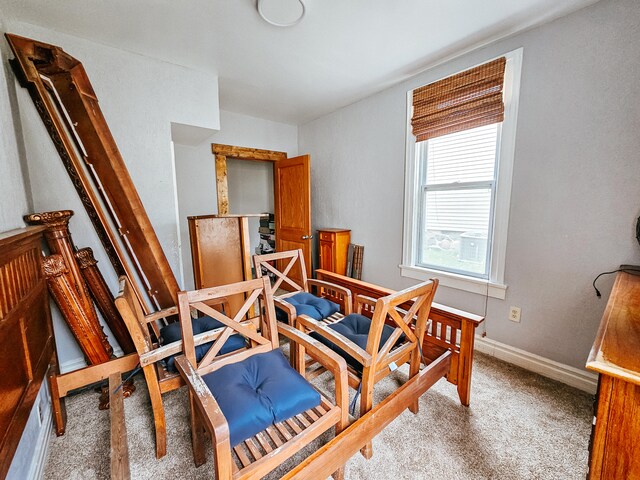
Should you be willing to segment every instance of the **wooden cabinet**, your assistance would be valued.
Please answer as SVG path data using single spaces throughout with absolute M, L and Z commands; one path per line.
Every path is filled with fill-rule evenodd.
M 348 246 L 350 242 L 350 230 L 344 229 L 325 229 L 318 230 L 319 242 L 319 268 L 325 270 L 345 275 L 346 271 Z
M 208 215 L 206 216 L 190 216 L 188 219 L 195 288 L 198 289 L 223 285 L 252 279 L 248 216 L 230 215 Z M 229 298 L 231 308 L 234 312 L 244 304 L 244 295 L 234 295 Z
M 610 297 L 593 347 L 587 363 L 587 368 L 600 374 L 594 423 L 590 446 L 589 479 L 617 479 L 640 478 L 640 385 L 640 276 L 619 271 Z

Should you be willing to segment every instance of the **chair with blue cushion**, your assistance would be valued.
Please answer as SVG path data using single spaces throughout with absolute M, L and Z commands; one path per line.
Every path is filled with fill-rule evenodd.
M 359 295 L 356 296 L 355 312 L 335 322 L 319 321 L 303 314 L 297 316 L 296 323 L 297 328 L 317 339 L 342 356 L 347 362 L 349 371 L 348 376 L 350 386 L 360 392 L 360 417 L 372 409 L 374 384 L 405 363 L 409 363 L 409 378 L 413 377 L 419 372 L 422 355 L 422 347 L 429 320 L 429 314 L 438 283 L 438 279 L 434 279 L 376 300 Z M 362 454 L 369 459 L 372 454 L 371 443 L 362 449 Z M 414 413 L 418 413 L 418 399 L 409 408 Z M 300 356 L 306 354 L 302 348 L 299 351 Z M 314 357 L 313 353 L 306 352 L 309 356 Z
M 334 316 L 346 315 L 351 313 L 352 303 L 351 291 L 343 287 L 329 282 L 307 278 L 306 266 L 302 249 L 253 256 L 256 277 L 260 278 L 268 274 L 274 279 L 273 288 L 277 319 L 294 327 L 297 314 L 304 314 L 317 320 L 322 320 Z
M 162 394 L 177 389 L 184 384 L 174 366 L 174 357 L 182 352 L 182 330 L 179 322 L 170 323 L 168 319 L 175 320 L 178 312 L 177 307 L 168 308 L 151 314 L 145 315 L 141 305 L 126 276 L 121 276 L 120 281 L 120 291 L 114 302 L 126 325 L 135 346 L 148 388 L 153 412 L 156 443 L 156 456 L 161 459 L 166 453 L 167 436 Z M 223 324 L 211 317 L 204 316 L 191 319 L 193 333 L 197 334 L 196 356 L 201 360 L 211 348 L 214 339 L 219 337 Z M 224 344 L 217 355 L 222 356 L 246 347 L 246 339 L 239 335 L 232 335 Z M 229 312 L 229 305 L 226 298 L 219 298 L 210 303 Z M 255 330 L 253 323 L 246 326 Z
M 184 349 L 184 354 L 176 358 L 175 365 L 188 386 L 191 410 L 192 445 L 195 463 L 199 466 L 205 462 L 205 443 L 208 435 L 213 445 L 215 476 L 218 480 L 244 478 L 261 478 L 326 431 L 333 428 L 337 436 L 348 424 L 348 388 L 346 363 L 341 357 L 322 344 L 290 326 L 276 321 L 274 303 L 268 278 L 262 278 L 224 286 L 178 293 L 178 302 Z M 306 380 L 304 368 L 297 372 L 285 358 L 279 347 L 279 334 L 287 337 L 291 342 L 302 346 L 333 374 L 335 381 L 335 401 L 331 401 Z M 203 358 L 198 359 L 190 314 L 194 309 L 224 324 L 220 335 Z M 243 294 L 246 299 L 244 305 L 232 316 L 213 309 L 206 303 L 219 297 Z M 233 335 L 242 335 L 251 347 L 221 357 L 215 356 Z M 241 321 L 258 301 L 259 331 L 246 328 Z M 343 479 L 343 467 L 333 474 L 336 479 Z
M 352 296 L 350 291 L 346 288 L 329 282 L 307 278 L 307 272 L 302 249 L 294 250 L 253 256 L 255 273 L 257 278 L 268 276 L 273 280 L 272 288 L 276 310 L 277 319 L 290 325 L 295 325 L 297 315 L 302 314 L 318 320 L 336 321 L 352 312 Z M 295 346 L 289 350 L 292 364 L 302 360 Z

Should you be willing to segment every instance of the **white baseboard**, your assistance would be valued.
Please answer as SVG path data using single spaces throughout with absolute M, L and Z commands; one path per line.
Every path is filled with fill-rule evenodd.
M 53 429 L 52 411 L 51 410 L 49 401 L 49 408 L 47 412 L 43 412 L 44 419 L 38 439 L 34 455 L 34 459 L 30 471 L 31 474 L 29 478 L 33 478 L 35 480 L 39 480 L 43 479 L 45 466 L 49 447 L 49 441 L 51 433 Z
M 475 339 L 475 349 L 481 352 L 536 373 L 579 389 L 592 394 L 596 393 L 598 377 L 596 373 L 575 368 L 505 344 L 477 335 Z

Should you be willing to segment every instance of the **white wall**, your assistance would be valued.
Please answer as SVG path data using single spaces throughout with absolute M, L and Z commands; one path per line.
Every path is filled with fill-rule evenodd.
M 191 146 L 175 144 L 175 159 L 180 223 L 182 258 L 185 288 L 190 289 L 194 288 L 187 216 L 217 214 L 217 197 L 215 179 L 215 162 L 211 150 L 211 144 L 216 143 L 287 152 L 288 156 L 295 156 L 298 152 L 298 130 L 296 126 L 220 110 L 220 131 L 212 135 L 199 145 Z M 230 212 L 236 214 L 259 213 L 268 209 L 273 212 L 273 180 L 270 163 L 240 161 L 228 160 L 228 179 Z M 257 221 L 253 219 L 251 229 L 257 231 Z M 257 243 L 256 236 L 252 241 Z
M 0 133 L 0 192 L 2 192 L 2 200 L 0 204 L 0 233 L 5 231 L 26 226 L 21 217 L 30 212 L 30 200 L 27 190 L 28 178 L 26 169 L 21 127 L 17 110 L 16 86 L 13 79 L 14 75 L 8 63 L 7 59 L 11 57 L 7 43 L 3 39 L 0 43 L 0 60 L 2 64 L 0 70 Z M 0 31 L 4 31 L 4 24 L 0 13 Z
M 174 273 L 179 271 L 173 162 L 171 152 L 171 122 L 216 129 L 220 126 L 217 92 L 217 78 L 204 73 L 125 52 L 77 38 L 26 24 L 14 22 L 5 26 L 9 31 L 61 46 L 67 52 L 82 61 L 94 88 L 106 119 Z M 117 291 L 117 279 L 86 213 L 27 91 L 18 87 L 17 95 L 28 165 L 33 211 L 71 209 L 76 212 L 70 223 L 73 240 L 78 247 L 89 246 L 93 248 L 101 270 L 113 292 Z M 54 327 L 61 366 L 65 370 L 83 365 L 83 358 L 79 348 L 59 314 L 54 307 Z
M 11 58 L 7 42 L 0 41 L 0 124 L 0 190 L 2 197 L 0 204 L 0 233 L 25 226 L 22 217 L 31 211 L 31 199 L 28 190 L 28 174 L 25 159 L 20 120 L 17 108 L 16 87 L 13 79 L 14 75 L 6 59 Z M 35 478 L 40 473 L 36 470 L 38 466 L 42 465 L 51 426 L 50 403 L 45 380 L 42 385 L 24 429 L 22 437 L 14 455 L 12 464 L 7 474 L 7 479 Z M 5 28 L 0 11 L 0 31 L 4 32 Z
M 312 154 L 312 202 L 315 228 L 341 225 L 352 229 L 352 241 L 365 244 L 364 280 L 400 289 L 416 282 L 400 276 L 402 240 L 406 92 L 519 47 L 524 46 L 524 53 L 505 278 L 508 287 L 506 300 L 488 299 L 486 330 L 490 338 L 575 367 L 583 367 L 604 308 L 613 278 L 601 278 L 602 299 L 597 299 L 590 284 L 597 273 L 617 268 L 622 263 L 640 264 L 640 248 L 634 238 L 635 220 L 640 213 L 640 107 L 639 63 L 636 48 L 640 43 L 640 11 L 635 0 L 606 0 L 551 23 L 488 46 L 431 69 L 399 85 L 300 127 L 299 150 Z M 484 314 L 485 297 L 442 287 L 437 294 L 438 302 Z M 518 324 L 507 321 L 509 305 L 522 306 L 522 322 Z

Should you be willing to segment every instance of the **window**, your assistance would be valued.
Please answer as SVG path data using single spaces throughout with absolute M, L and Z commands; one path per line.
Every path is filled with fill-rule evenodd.
M 409 92 L 406 180 L 405 189 L 405 219 L 402 276 L 419 279 L 437 276 L 443 285 L 504 299 L 506 287 L 503 281 L 517 107 L 517 97 L 522 49 L 499 59 Z M 500 77 L 500 86 L 481 76 L 483 68 L 501 61 L 503 66 L 493 79 Z M 471 87 L 465 84 L 464 76 L 473 78 L 473 83 L 485 85 L 483 93 L 469 93 Z M 442 111 L 434 112 L 434 108 L 459 108 L 445 120 Z M 417 95 L 428 96 L 431 106 L 425 107 Z M 499 106 L 488 106 L 497 99 Z M 456 97 L 452 90 L 464 92 Z

